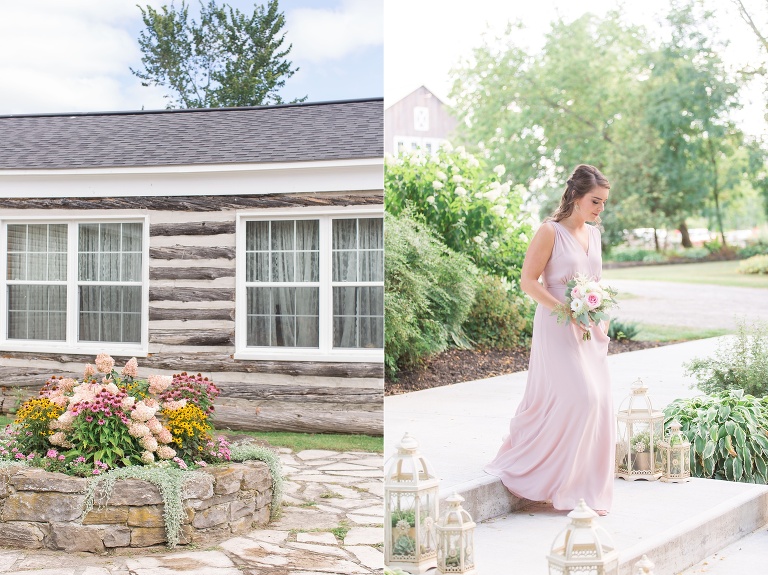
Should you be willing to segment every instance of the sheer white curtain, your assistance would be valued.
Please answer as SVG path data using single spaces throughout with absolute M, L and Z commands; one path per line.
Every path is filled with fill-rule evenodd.
M 259 222 L 247 222 L 246 227 L 247 336 L 247 346 L 300 347 L 319 347 L 319 220 L 275 220 Z
M 67 224 L 8 224 L 7 229 L 7 282 L 8 322 L 7 339 L 19 339 L 64 341 L 66 337 Z
M 384 322 L 384 267 L 383 218 L 358 218 L 354 219 L 334 219 L 333 224 L 332 240 L 333 254 L 333 346 L 339 348 L 383 348 Z M 340 287 L 339 283 L 349 284 Z
M 137 343 L 141 341 L 141 315 L 142 223 L 94 223 L 78 225 L 79 341 L 118 342 L 130 342 Z

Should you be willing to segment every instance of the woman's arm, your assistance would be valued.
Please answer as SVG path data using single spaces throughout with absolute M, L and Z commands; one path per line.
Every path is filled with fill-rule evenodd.
M 521 273 L 520 285 L 522 290 L 534 299 L 538 303 L 551 311 L 561 303 L 538 281 L 551 256 L 554 245 L 555 233 L 553 225 L 544 222 L 535 234 L 527 250 Z

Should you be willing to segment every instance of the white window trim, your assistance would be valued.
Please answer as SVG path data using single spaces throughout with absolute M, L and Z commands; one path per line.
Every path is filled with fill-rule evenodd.
M 0 220 L 0 294 L 0 350 L 4 351 L 19 352 L 93 355 L 100 353 L 108 353 L 115 356 L 127 356 L 146 357 L 148 353 L 149 267 L 149 220 L 146 215 L 94 216 L 87 215 L 70 218 L 59 216 L 3 216 Z M 81 223 L 143 223 L 142 266 L 142 305 L 141 342 L 137 344 L 105 342 L 77 342 L 78 313 L 77 266 L 78 251 L 77 246 L 77 225 Z M 68 224 L 67 271 L 67 312 L 66 341 L 26 340 L 7 339 L 7 224 Z
M 384 349 L 373 350 L 367 349 L 332 349 L 332 289 L 328 289 L 319 302 L 319 316 L 320 348 L 265 348 L 246 347 L 247 324 L 247 304 L 245 275 L 246 261 L 246 243 L 245 230 L 246 222 L 250 220 L 279 219 L 309 219 L 320 216 L 320 227 L 327 226 L 327 233 L 321 233 L 320 256 L 320 277 L 328 278 L 327 283 L 328 287 L 332 287 L 331 277 L 332 247 L 330 230 L 332 217 L 384 217 L 383 205 L 365 206 L 316 207 L 298 208 L 281 208 L 243 211 L 237 213 L 236 230 L 236 308 L 235 352 L 234 359 L 239 360 L 300 361 L 333 362 L 374 362 L 379 363 L 384 361 Z

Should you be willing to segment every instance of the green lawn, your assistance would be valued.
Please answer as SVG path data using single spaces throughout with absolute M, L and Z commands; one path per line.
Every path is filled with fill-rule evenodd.
M 703 329 L 692 327 L 661 325 L 637 323 L 640 330 L 634 339 L 640 341 L 686 341 L 720 336 L 730 333 L 727 329 Z
M 309 449 L 315 449 L 339 451 L 360 451 L 378 453 L 384 453 L 383 437 L 377 437 L 364 435 L 344 434 L 318 434 L 283 432 L 269 432 L 237 431 L 236 433 L 246 434 L 266 441 L 273 446 L 280 447 L 287 447 L 296 452 Z
M 604 270 L 604 279 L 608 281 L 615 279 L 667 281 L 681 283 L 711 284 L 725 286 L 761 288 L 768 289 L 768 275 L 738 274 L 739 261 L 724 261 L 687 264 L 683 264 L 648 266 L 638 266 Z

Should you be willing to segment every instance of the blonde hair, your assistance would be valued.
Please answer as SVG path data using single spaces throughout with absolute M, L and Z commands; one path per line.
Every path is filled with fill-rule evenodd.
M 600 171 L 594 166 L 585 164 L 580 164 L 574 170 L 566 183 L 566 188 L 562 196 L 558 207 L 549 219 L 559 222 L 568 217 L 573 213 L 575 202 L 598 186 L 606 189 L 610 189 L 610 183 Z M 600 224 L 599 216 L 595 221 L 596 224 Z

